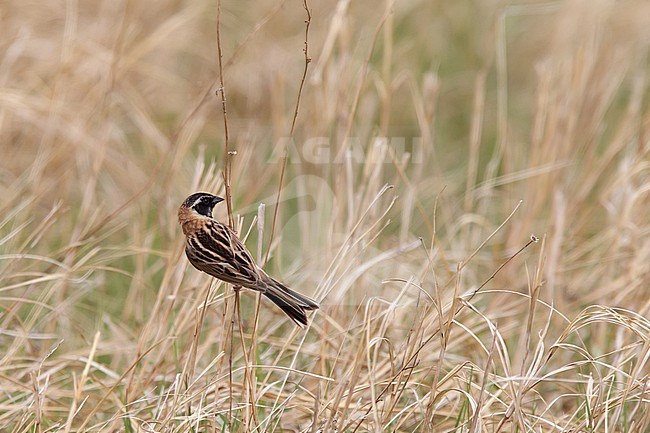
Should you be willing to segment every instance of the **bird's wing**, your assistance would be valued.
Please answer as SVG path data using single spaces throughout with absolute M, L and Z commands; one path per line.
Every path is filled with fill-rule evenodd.
M 255 290 L 262 290 L 266 284 L 262 281 L 256 265 L 251 255 L 235 233 L 226 226 L 216 221 L 211 221 L 202 228 L 187 236 L 186 253 L 189 260 L 195 268 L 221 280 L 232 284 L 239 285 Z

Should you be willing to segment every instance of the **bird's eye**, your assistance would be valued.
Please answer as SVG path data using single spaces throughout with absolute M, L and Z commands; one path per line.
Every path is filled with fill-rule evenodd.
M 198 214 L 203 215 L 208 217 L 212 217 L 212 206 L 211 202 L 209 198 L 204 196 L 199 198 L 193 207 L 193 208 Z

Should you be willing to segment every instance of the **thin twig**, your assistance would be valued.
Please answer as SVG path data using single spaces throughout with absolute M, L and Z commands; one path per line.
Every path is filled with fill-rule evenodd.
M 234 224 L 233 221 L 230 182 L 231 154 L 229 148 L 229 134 L 227 116 L 227 111 L 225 87 L 224 83 L 223 62 L 220 27 L 221 13 L 221 0 L 217 0 L 216 30 L 216 34 L 218 54 L 219 78 L 219 88 L 216 94 L 221 96 L 221 100 L 224 125 L 224 134 L 225 138 L 224 147 L 224 171 L 225 199 L 227 206 L 229 227 L 233 228 Z
M 514 215 L 522 204 L 524 200 L 519 200 L 518 204 L 517 204 L 513 210 L 503 222 L 482 242 L 469 257 L 464 260 L 460 263 L 459 268 L 462 270 L 485 245 L 505 226 Z
M 224 82 L 223 61 L 220 26 L 221 22 L 221 0 L 217 0 L 216 27 L 216 38 L 218 54 L 219 78 L 219 87 L 215 94 L 220 95 L 223 115 L 224 129 L 224 167 L 223 172 L 225 191 L 225 199 L 227 207 L 228 219 L 229 228 L 234 229 L 234 224 L 232 212 L 231 184 L 231 164 L 230 160 L 231 153 L 229 147 L 229 134 L 227 116 L 227 112 L 226 95 Z M 234 336 L 232 330 L 234 323 L 234 312 L 230 324 L 230 333 L 229 376 L 229 409 L 228 413 L 229 425 L 229 430 L 232 430 L 233 391 L 232 371 L 233 355 L 233 340 Z M 239 291 L 235 291 L 235 302 L 233 305 L 236 311 L 239 306 Z
M 375 404 L 379 401 L 391 387 L 396 379 L 407 369 L 415 367 L 418 355 L 427 344 L 432 341 L 435 336 L 439 334 L 440 328 L 434 332 L 422 342 L 417 349 L 408 359 L 403 365 L 401 369 L 389 380 L 387 384 L 378 395 L 375 399 Z M 532 234 L 530 239 L 526 244 L 513 254 L 502 264 L 498 267 L 488 279 L 475 290 L 473 291 L 471 295 L 462 302 L 452 315 L 452 318 L 457 316 L 466 305 L 468 301 L 472 298 L 489 282 L 511 261 L 529 246 L 533 243 L 538 242 L 538 238 Z M 368 408 L 351 433 L 355 433 L 366 419 L 373 407 L 371 404 Z M 347 431 L 355 421 L 351 421 L 345 425 L 342 431 Z
M 135 360 L 130 365 L 114 383 L 104 394 L 102 398 L 95 404 L 90 406 L 90 410 L 86 417 L 76 431 L 82 431 L 96 413 L 102 406 L 103 403 L 114 395 L 113 393 L 115 389 L 122 385 L 125 377 L 135 368 L 139 365 L 143 358 L 167 339 L 169 337 L 165 337 L 155 342 L 147 349 L 142 353 L 137 356 Z
M 239 326 L 239 333 L 241 346 L 244 359 L 244 376 L 242 388 L 247 385 L 249 389 L 248 392 L 252 419 L 255 424 L 256 428 L 259 426 L 259 422 L 255 402 L 255 391 L 252 378 L 254 371 L 250 363 L 250 361 L 245 343 L 245 338 L 243 330 L 243 319 L 241 313 L 240 297 L 239 296 L 240 290 L 236 290 L 235 302 L 236 306 L 235 310 L 237 313 Z M 242 421 L 248 426 L 250 419 L 242 417 Z
M 305 34 L 304 49 L 303 49 L 305 61 L 303 72 L 296 100 L 294 115 L 292 121 L 290 132 L 290 136 L 293 136 L 294 131 L 297 117 L 298 116 L 301 97 L 308 70 L 308 67 L 311 62 L 311 58 L 309 56 L 308 47 L 309 49 L 308 43 L 309 31 L 311 20 L 311 13 L 307 4 L 307 0 L 303 0 L 303 6 L 305 10 L 307 15 L 307 19 L 305 21 Z
M 229 361 L 228 378 L 229 388 L 228 427 L 228 431 L 232 431 L 233 417 L 233 403 L 234 399 L 233 386 L 233 357 L 234 335 L 233 328 L 234 330 L 235 311 L 237 311 L 239 297 L 239 290 L 235 290 L 235 303 L 233 307 L 233 313 L 228 324 L 229 326 L 228 331 L 230 343 L 229 350 Z
M 469 297 L 465 299 L 465 302 L 469 302 L 475 295 L 497 275 L 500 270 L 504 267 L 519 254 L 525 249 L 533 243 L 537 243 L 539 239 L 535 235 L 531 235 L 530 240 L 516 252 L 512 255 L 494 271 L 492 275 L 486 280 L 475 290 L 472 293 Z
M 293 139 L 296 121 L 298 116 L 301 97 L 309 66 L 311 59 L 309 56 L 309 31 L 311 20 L 311 13 L 308 5 L 307 0 L 303 0 L 303 6 L 306 12 L 307 17 L 305 21 L 305 37 L 303 50 L 305 62 L 300 84 L 296 100 L 295 108 L 290 129 L 289 137 Z M 276 225 L 282 188 L 287 165 L 288 155 L 286 147 L 282 160 L 282 164 L 276 197 L 268 247 L 265 257 L 264 263 L 268 262 Z

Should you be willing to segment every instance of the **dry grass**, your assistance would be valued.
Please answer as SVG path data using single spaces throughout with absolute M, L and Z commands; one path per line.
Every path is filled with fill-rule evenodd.
M 559 431 L 646 432 L 650 430 L 650 63 L 650 9 L 646 1 L 575 1 L 497 6 L 495 2 L 310 2 L 309 66 L 294 132 L 290 133 L 304 63 L 305 13 L 300 2 L 223 2 L 220 26 L 232 161 L 231 180 L 235 223 L 253 251 L 271 273 L 323 302 L 308 331 L 297 329 L 270 304 L 244 292 L 238 306 L 232 290 L 187 267 L 175 214 L 179 202 L 195 189 L 223 193 L 224 126 L 219 96 L 215 4 L 211 2 L 31 2 L 8 0 L 0 8 L 0 196 L 0 430 L 4 432 L 379 432 L 548 432 Z M 279 214 L 270 245 L 274 202 L 281 189 Z M 288 143 L 288 164 L 281 184 L 282 155 Z M 533 232 L 541 241 L 527 245 Z

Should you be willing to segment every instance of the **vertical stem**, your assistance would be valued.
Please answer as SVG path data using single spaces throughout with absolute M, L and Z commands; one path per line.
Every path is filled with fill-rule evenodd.
M 216 27 L 216 38 L 218 54 L 219 80 L 219 88 L 215 94 L 220 95 L 223 115 L 224 129 L 224 167 L 223 171 L 225 191 L 225 199 L 227 206 L 229 228 L 234 229 L 234 224 L 232 212 L 231 185 L 231 162 L 230 158 L 231 154 L 229 147 L 229 134 L 227 116 L 227 112 L 226 95 L 224 82 L 223 63 L 223 58 L 221 42 L 221 33 L 220 29 L 221 19 L 221 0 L 217 0 Z M 234 326 L 234 311 L 239 311 L 239 290 L 235 290 L 235 302 L 233 305 L 234 310 L 230 324 L 229 332 L 230 337 L 229 370 L 229 430 L 232 431 L 233 411 L 233 378 L 232 374 L 233 360 L 233 345 L 234 334 L 232 330 Z M 240 311 L 237 317 L 241 317 Z
M 311 13 L 308 5 L 307 0 L 303 0 L 303 6 L 306 12 L 307 17 L 305 21 L 305 37 L 303 50 L 305 62 L 302 76 L 296 100 L 295 108 L 290 129 L 289 137 L 293 139 L 296 121 L 298 116 L 301 97 L 308 70 L 309 65 L 311 61 L 308 50 L 309 45 L 308 43 L 309 31 L 311 20 Z M 269 257 L 275 230 L 279 208 L 280 197 L 285 174 L 288 157 L 287 149 L 286 148 L 282 159 L 282 164 L 274 208 L 273 218 L 271 228 L 268 248 L 265 256 L 264 263 L 268 261 Z
M 218 56 L 219 76 L 219 88 L 216 93 L 220 95 L 223 115 L 225 140 L 224 147 L 224 171 L 225 199 L 227 206 L 229 227 L 233 229 L 234 223 L 233 224 L 232 206 L 230 180 L 231 168 L 231 163 L 230 159 L 231 153 L 229 147 L 229 134 L 227 116 L 227 109 L 225 88 L 224 84 L 223 61 L 220 26 L 221 14 L 221 0 L 217 0 L 216 32 Z

